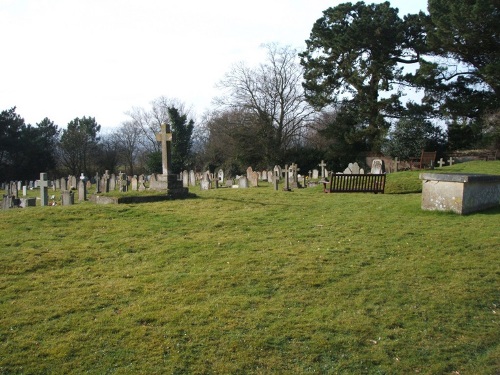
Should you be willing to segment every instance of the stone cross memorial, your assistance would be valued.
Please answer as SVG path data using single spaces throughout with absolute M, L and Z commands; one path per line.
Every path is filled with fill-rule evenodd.
M 172 134 L 169 125 L 165 123 L 161 124 L 161 132 L 156 134 L 156 140 L 161 142 L 162 156 L 162 172 L 164 175 L 168 175 L 171 168 L 171 162 L 169 157 L 171 154 L 171 148 Z
M 39 184 L 40 192 L 41 206 L 47 206 L 48 204 L 48 186 L 47 173 L 40 173 L 40 179 Z

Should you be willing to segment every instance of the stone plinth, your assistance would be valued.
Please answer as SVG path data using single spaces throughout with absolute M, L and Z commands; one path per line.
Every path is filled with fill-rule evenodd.
M 182 180 L 178 181 L 177 175 L 173 174 L 166 175 L 162 174 L 158 174 L 155 179 L 150 180 L 150 189 L 153 190 L 165 192 L 168 195 L 174 197 L 179 197 L 179 198 L 187 196 L 189 191 L 188 188 L 183 187 Z
M 467 214 L 493 207 L 500 206 L 500 175 L 468 174 L 452 174 L 430 173 L 422 173 L 419 178 L 423 180 L 422 193 L 422 202 L 421 206 L 423 210 L 451 211 L 460 214 Z

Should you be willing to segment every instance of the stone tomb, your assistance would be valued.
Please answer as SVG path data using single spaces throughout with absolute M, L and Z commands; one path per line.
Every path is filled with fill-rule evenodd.
M 423 181 L 421 209 L 426 210 L 451 211 L 460 214 L 467 214 L 493 207 L 500 206 L 500 175 L 468 174 L 421 173 L 419 178 Z

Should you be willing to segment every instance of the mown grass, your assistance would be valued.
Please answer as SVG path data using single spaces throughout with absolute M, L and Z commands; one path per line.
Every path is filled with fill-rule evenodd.
M 404 172 L 388 175 L 387 191 L 408 194 L 323 194 L 320 187 L 283 192 L 267 186 L 250 189 L 192 190 L 198 198 L 147 204 L 97 206 L 86 202 L 71 206 L 39 207 L 0 212 L 0 373 L 195 374 L 339 373 L 344 374 L 497 374 L 500 370 L 499 208 L 465 216 L 420 210 L 420 201 L 418 172 Z M 459 164 L 442 170 L 500 174 L 500 162 Z

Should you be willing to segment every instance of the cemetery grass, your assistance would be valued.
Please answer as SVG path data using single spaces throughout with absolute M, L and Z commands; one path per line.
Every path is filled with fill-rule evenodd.
M 323 194 L 320 187 L 295 190 L 291 192 L 274 191 L 270 185 L 249 189 L 192 190 L 197 198 L 146 204 L 94 205 L 87 202 L 73 205 L 9 210 L 0 213 L 0 374 L 90 373 L 197 374 L 338 373 L 351 374 L 497 374 L 500 370 L 500 257 L 499 208 L 465 216 L 420 210 L 420 194 L 411 192 L 419 183 L 417 171 L 388 175 L 388 191 L 397 184 L 405 194 Z M 447 167 L 442 170 L 500 174 L 500 161 Z

